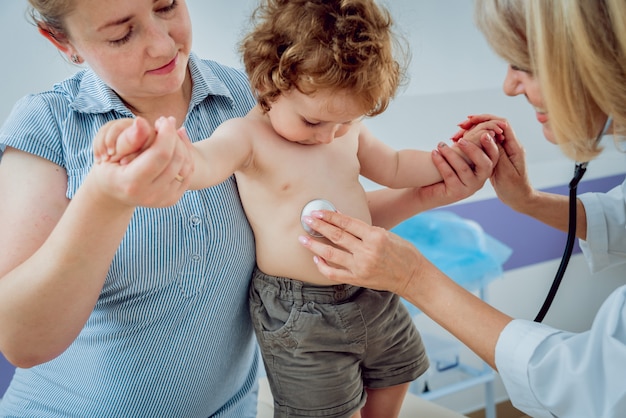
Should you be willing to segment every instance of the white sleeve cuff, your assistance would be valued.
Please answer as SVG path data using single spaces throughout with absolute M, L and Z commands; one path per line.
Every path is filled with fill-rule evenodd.
M 528 367 L 537 347 L 550 336 L 561 331 L 542 324 L 526 320 L 517 319 L 510 322 L 501 333 L 496 345 L 495 358 L 496 366 L 512 402 L 515 407 L 534 417 L 552 417 L 539 403 L 531 388 L 528 373 Z

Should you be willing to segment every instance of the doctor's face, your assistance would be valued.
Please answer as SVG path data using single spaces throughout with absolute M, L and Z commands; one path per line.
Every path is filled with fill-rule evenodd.
M 535 109 L 536 119 L 542 126 L 544 135 L 549 142 L 556 143 L 553 132 L 550 127 L 549 119 L 549 115 L 544 105 L 539 80 L 531 73 L 523 69 L 510 65 L 508 68 L 503 87 L 505 94 L 512 96 L 523 94 L 531 106 Z

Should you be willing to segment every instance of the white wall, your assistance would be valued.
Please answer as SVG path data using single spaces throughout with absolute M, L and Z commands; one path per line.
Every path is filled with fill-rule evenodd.
M 385 0 L 397 21 L 398 30 L 410 42 L 413 54 L 411 82 L 405 94 L 428 94 L 455 91 L 464 91 L 499 87 L 504 64 L 490 52 L 471 22 L 471 0 L 441 0 L 429 2 L 416 2 L 409 0 Z M 51 83 L 71 73 L 75 67 L 64 62 L 55 51 L 24 18 L 26 0 L 5 2 L 0 3 L 0 30 L 7 40 L 20 40 L 6 43 L 4 64 L 0 70 L 3 91 L 0 107 L 0 119 L 6 117 L 12 103 L 23 94 L 48 88 Z M 213 0 L 209 2 L 201 0 L 187 0 L 193 22 L 194 36 L 194 49 L 200 56 L 212 58 L 231 65 L 240 64 L 235 47 L 248 20 L 249 14 L 256 0 Z
M 386 0 L 402 33 L 410 42 L 412 49 L 411 82 L 386 113 L 367 122 L 375 133 L 397 148 L 413 147 L 430 149 L 456 131 L 456 124 L 469 114 L 486 112 L 507 116 L 527 149 L 530 177 L 536 187 L 548 187 L 567 183 L 572 173 L 571 162 L 565 159 L 556 148 L 545 141 L 532 110 L 523 97 L 507 98 L 500 89 L 506 66 L 490 50 L 471 21 L 472 0 L 442 0 L 434 1 Z M 45 89 L 75 71 L 76 67 L 67 63 L 24 17 L 26 1 L 3 1 L 0 5 L 0 35 L 4 40 L 3 63 L 0 67 L 0 122 L 6 118 L 14 102 L 23 95 Z M 194 26 L 194 49 L 199 55 L 237 66 L 236 44 L 245 25 L 254 0 L 188 0 Z M 587 329 L 597 308 L 605 296 L 622 282 L 626 269 L 600 274 L 592 279 L 581 256 L 574 256 L 560 294 L 545 322 L 574 331 Z M 512 316 L 532 319 L 540 305 L 558 264 L 556 260 L 507 272 L 489 287 L 490 302 Z M 590 165 L 586 178 L 600 177 L 625 172 L 626 158 L 609 147 L 601 158 Z M 477 408 L 475 393 L 471 392 L 445 398 L 439 402 L 462 412 L 470 411 Z M 488 185 L 469 200 L 490 199 L 495 195 Z M 418 321 L 424 329 L 431 329 L 433 325 L 423 318 Z M 502 387 L 498 385 L 498 398 L 506 397 Z M 377 187 L 365 182 L 367 188 Z

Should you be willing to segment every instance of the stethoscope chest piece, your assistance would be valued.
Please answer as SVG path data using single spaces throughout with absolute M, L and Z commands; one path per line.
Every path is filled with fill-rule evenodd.
M 312 211 L 321 210 L 336 211 L 336 209 L 332 203 L 327 200 L 323 199 L 314 199 L 306 204 L 303 208 L 301 214 L 301 224 L 304 230 L 310 235 L 314 237 L 322 237 L 322 235 L 315 231 L 310 228 L 302 219 L 306 216 L 310 216 Z

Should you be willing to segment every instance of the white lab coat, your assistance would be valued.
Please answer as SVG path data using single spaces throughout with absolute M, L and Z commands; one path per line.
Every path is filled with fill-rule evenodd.
M 608 267 L 626 262 L 626 179 L 622 184 L 605 193 L 586 193 L 579 196 L 585 208 L 587 223 L 587 241 L 579 240 L 580 246 L 586 258 L 592 272 L 598 272 Z
M 605 301 L 598 312 L 590 330 L 582 333 L 564 332 L 545 325 L 525 320 L 514 320 L 502 331 L 496 346 L 496 365 L 512 402 L 517 408 L 534 417 L 579 417 L 583 418 L 626 417 L 626 285 L 614 291 Z M 580 196 L 586 210 L 588 226 L 587 241 L 580 243 L 592 271 L 598 271 L 610 266 L 626 262 L 626 182 L 607 193 L 588 193 Z

